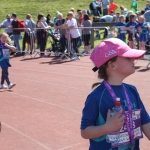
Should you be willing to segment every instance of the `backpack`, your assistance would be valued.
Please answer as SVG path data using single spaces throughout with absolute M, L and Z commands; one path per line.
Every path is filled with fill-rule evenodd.
M 18 28 L 25 28 L 25 24 L 23 20 L 18 19 L 17 21 L 18 25 Z M 20 29 L 17 31 L 22 32 L 26 31 L 24 30 L 26 29 Z
M 93 6 L 93 2 L 91 2 L 89 6 L 90 10 L 94 10 Z

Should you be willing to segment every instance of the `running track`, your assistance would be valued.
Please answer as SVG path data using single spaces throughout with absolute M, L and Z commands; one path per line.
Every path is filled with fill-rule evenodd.
M 2 130 L 0 134 L 0 150 L 88 150 L 88 140 L 82 139 L 80 135 L 80 123 L 82 110 L 86 98 L 91 89 L 91 85 L 95 82 L 99 81 L 97 78 L 97 73 L 93 73 L 92 70 L 93 65 L 89 59 L 89 57 L 83 57 L 78 61 L 69 62 L 65 61 L 61 63 L 57 62 L 55 57 L 51 56 L 50 58 L 42 58 L 30 59 L 30 55 L 25 57 L 27 58 L 23 59 L 20 57 L 10 59 L 13 67 L 9 69 L 11 81 L 17 84 L 12 90 L 0 90 L 0 120 L 2 123 Z M 149 92 L 150 88 L 150 71 L 144 68 L 149 61 L 139 60 L 136 65 L 136 73 L 128 78 L 125 82 L 135 85 L 138 89 L 145 105 L 150 114 L 150 96 Z M 141 150 L 150 150 L 150 142 L 145 138 L 141 140 Z

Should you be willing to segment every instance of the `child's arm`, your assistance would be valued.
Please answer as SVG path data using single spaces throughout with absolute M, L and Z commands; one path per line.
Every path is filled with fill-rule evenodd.
M 124 116 L 121 116 L 122 112 L 122 110 L 120 110 L 117 114 L 112 117 L 110 117 L 110 112 L 111 114 L 110 110 L 108 110 L 106 123 L 104 125 L 96 126 L 90 126 L 86 128 L 83 130 L 81 130 L 81 136 L 86 139 L 90 139 L 99 137 L 107 134 L 111 132 L 119 130 L 123 125 L 124 123 Z
M 17 48 L 13 46 L 6 43 L 4 45 L 9 49 L 13 51 L 17 50 L 15 49 Z
M 148 124 L 142 125 L 142 130 L 146 137 L 150 140 L 150 123 L 146 123 Z

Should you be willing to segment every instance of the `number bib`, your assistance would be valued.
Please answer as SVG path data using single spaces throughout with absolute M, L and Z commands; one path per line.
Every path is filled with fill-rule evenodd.
M 113 132 L 107 135 L 107 141 L 112 144 L 112 147 L 116 147 L 126 145 L 130 143 L 130 139 L 128 131 L 126 125 L 124 124 L 122 128 L 118 131 L 117 132 Z M 142 138 L 143 136 L 141 128 L 141 110 L 132 110 L 132 118 L 133 122 L 134 136 L 134 140 Z M 127 110 L 125 113 L 125 114 L 127 118 L 127 120 L 129 120 L 128 117 L 129 119 L 129 114 Z
M 10 50 L 8 49 L 2 49 L 3 53 L 4 60 L 5 59 L 9 59 L 10 57 Z

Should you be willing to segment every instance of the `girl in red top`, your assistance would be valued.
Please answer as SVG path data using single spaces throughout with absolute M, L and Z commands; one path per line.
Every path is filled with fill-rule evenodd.
M 113 10 L 114 14 L 117 13 L 115 12 L 118 7 L 119 6 L 112 1 L 114 0 L 110 0 L 110 3 L 108 12 L 109 16 Z

